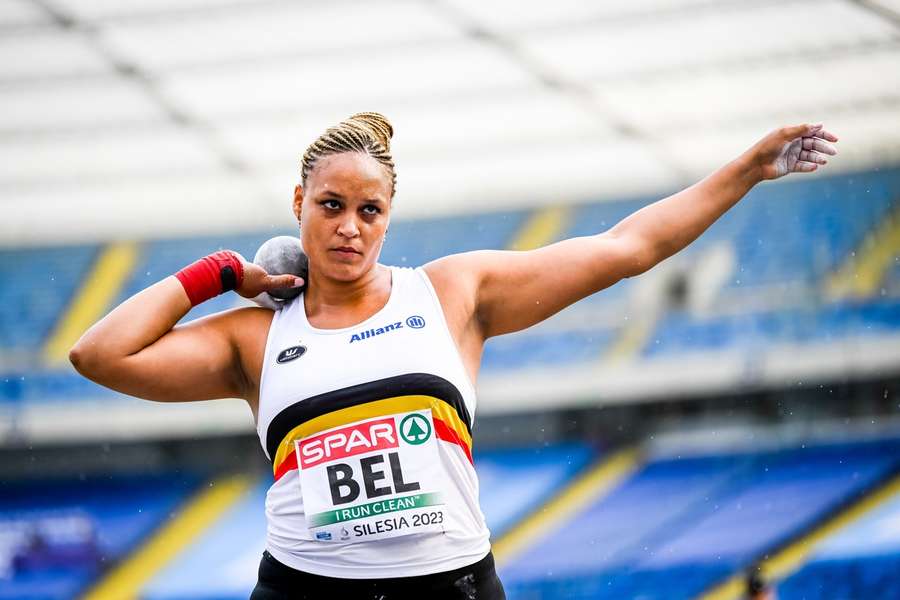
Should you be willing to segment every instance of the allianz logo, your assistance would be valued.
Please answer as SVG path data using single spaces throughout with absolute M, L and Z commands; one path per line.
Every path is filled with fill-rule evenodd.
M 425 319 L 418 315 L 412 315 L 405 320 L 405 322 L 401 321 L 390 323 L 381 327 L 368 329 L 352 334 L 349 343 L 359 342 L 400 329 L 407 327 L 414 329 L 420 329 L 425 327 Z

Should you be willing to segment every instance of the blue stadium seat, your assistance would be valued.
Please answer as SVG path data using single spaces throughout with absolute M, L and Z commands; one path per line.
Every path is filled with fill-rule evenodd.
M 786 600 L 851 600 L 859 598 L 900 598 L 900 501 L 900 496 L 896 495 L 888 501 L 827 539 L 816 547 L 809 562 L 805 566 L 785 580 L 776 584 L 779 597 Z
M 688 599 L 802 532 L 900 467 L 900 441 L 893 441 L 815 446 L 771 452 L 712 455 L 689 458 L 658 458 L 606 497 L 583 510 L 502 569 L 512 599 L 556 594 L 575 599 L 635 598 Z
M 612 340 L 615 332 L 606 328 L 581 331 L 544 332 L 521 332 L 490 339 L 485 346 L 482 362 L 483 368 L 487 371 L 570 365 L 598 360 L 602 353 Z
M 391 225 L 379 261 L 388 265 L 408 266 L 418 266 L 447 255 L 475 250 L 488 249 L 502 250 L 507 247 L 529 216 L 529 211 L 512 211 L 458 216 L 395 221 Z
M 9 250 L 0 250 L 0 351 L 34 352 L 39 349 L 51 331 L 99 252 L 99 246 L 95 245 Z
M 684 312 L 672 312 L 664 317 L 642 352 L 647 357 L 691 351 L 746 347 L 775 343 L 804 343 L 828 341 L 849 336 L 892 333 L 900 332 L 900 298 L 877 298 L 872 300 L 846 301 L 829 304 L 816 308 L 743 313 L 713 318 L 694 318 Z
M 5 574 L 0 572 L 0 600 L 30 600 L 65 599 L 77 597 L 109 566 L 130 552 L 167 519 L 188 496 L 199 487 L 202 480 L 197 473 L 165 473 L 158 475 L 95 477 L 0 484 L 0 527 L 5 533 L 0 552 L 0 568 L 5 567 Z
M 578 473 L 583 470 L 600 456 L 597 450 L 584 443 L 568 443 L 532 448 L 510 449 L 476 452 L 474 457 L 479 479 L 481 507 L 494 540 L 498 539 L 519 521 L 555 495 Z

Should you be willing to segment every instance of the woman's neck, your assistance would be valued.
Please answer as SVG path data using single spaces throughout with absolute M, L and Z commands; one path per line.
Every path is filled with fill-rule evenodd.
M 330 328 L 339 328 L 349 326 L 363 321 L 380 310 L 387 302 L 390 296 L 392 283 L 390 269 L 376 264 L 368 273 L 353 281 L 342 281 L 329 278 L 311 269 L 307 289 L 304 295 L 304 305 L 308 321 L 315 327 Z

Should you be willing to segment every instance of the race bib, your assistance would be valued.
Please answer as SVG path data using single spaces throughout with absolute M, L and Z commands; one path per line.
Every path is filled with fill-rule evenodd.
M 335 428 L 294 441 L 307 524 L 314 539 L 323 542 L 351 543 L 448 529 L 444 487 L 449 480 L 439 456 L 431 410 L 427 409 L 371 419 Z

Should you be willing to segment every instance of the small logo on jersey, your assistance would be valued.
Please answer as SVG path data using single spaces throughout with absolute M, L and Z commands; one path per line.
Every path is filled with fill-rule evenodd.
M 400 329 L 404 328 L 404 324 L 401 320 L 396 322 L 387 324 L 381 327 L 369 329 L 352 334 L 349 343 L 358 342 Z M 407 327 L 415 329 L 419 329 L 425 327 L 425 320 L 420 316 L 414 315 L 407 318 L 405 322 Z
M 403 328 L 403 323 L 399 321 L 397 322 L 391 323 L 381 327 L 369 329 L 358 333 L 354 333 L 350 338 L 349 343 L 360 341 L 381 335 L 395 330 Z
M 400 424 L 400 434 L 403 440 L 409 444 L 414 445 L 422 444 L 428 440 L 432 432 L 432 428 L 427 418 L 416 412 L 405 417 Z
M 296 359 L 303 355 L 308 349 L 302 345 L 298 345 L 282 350 L 277 357 L 276 362 L 282 364 Z
M 324 531 L 322 532 L 317 532 L 315 536 L 317 540 L 329 541 L 332 540 L 332 535 L 330 532 Z

